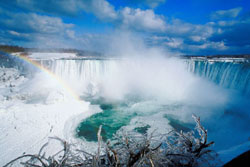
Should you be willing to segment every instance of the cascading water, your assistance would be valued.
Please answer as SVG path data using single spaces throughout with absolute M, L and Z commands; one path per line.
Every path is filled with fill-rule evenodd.
M 42 60 L 38 61 L 41 65 L 47 68 L 54 73 L 62 78 L 66 80 L 72 80 L 70 79 L 81 81 L 88 81 L 95 80 L 106 73 L 109 69 L 114 63 L 113 61 L 103 60 L 76 60 L 62 60 L 58 59 L 60 60 Z
M 188 68 L 189 71 L 195 74 L 208 79 L 225 88 L 233 89 L 234 90 L 239 91 L 244 94 L 250 97 L 250 61 L 246 60 L 234 61 L 219 60 L 199 59 L 195 58 L 197 59 L 191 59 L 187 60 Z
M 187 70 L 190 72 L 207 79 L 213 82 L 222 87 L 238 91 L 249 97 L 250 95 L 250 62 L 246 60 L 244 61 L 237 62 L 218 60 L 209 60 L 204 58 L 202 59 L 189 59 L 184 61 L 187 65 Z M 99 82 L 101 78 L 106 75 L 112 75 L 114 71 L 121 65 L 121 60 L 98 60 L 78 59 L 74 60 L 66 59 L 60 59 L 56 60 L 39 60 L 38 62 L 60 77 L 69 82 L 85 83 L 88 82 Z
M 71 59 L 56 59 L 52 60 L 37 60 L 38 64 L 39 63 L 46 68 L 62 79 L 78 92 L 79 97 L 80 96 L 84 93 L 90 93 L 90 94 L 94 93 L 96 86 L 100 81 L 101 78 L 109 72 L 113 67 L 114 69 L 116 65 L 115 61 L 111 60 L 99 60 L 77 59 L 78 60 Z

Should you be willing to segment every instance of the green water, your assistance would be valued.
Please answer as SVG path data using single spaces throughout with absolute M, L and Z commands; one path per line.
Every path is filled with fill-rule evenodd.
M 117 107 L 119 106 L 112 104 L 107 104 L 103 103 L 105 104 L 100 104 L 100 108 L 104 111 L 103 112 L 95 114 L 91 116 L 85 120 L 78 126 L 77 130 L 77 134 L 79 137 L 83 137 L 88 141 L 97 141 L 97 133 L 100 125 L 102 125 L 102 129 L 101 134 L 103 138 L 103 140 L 111 139 L 113 135 L 114 134 L 122 127 L 128 125 L 131 119 L 137 115 L 135 112 L 124 112 L 121 110 L 121 106 Z
M 150 125 L 146 122 L 155 119 L 153 116 L 161 112 L 166 114 L 162 114 L 162 118 L 166 119 L 161 126 L 170 126 L 178 131 L 182 130 L 183 132 L 189 131 L 193 128 L 192 124 L 185 123 L 179 120 L 171 114 L 167 114 L 169 110 L 178 110 L 181 106 L 169 105 L 164 105 L 156 107 L 158 104 L 143 102 L 145 101 L 138 102 L 138 100 L 132 99 L 126 100 L 127 103 L 121 102 L 111 103 L 104 100 L 106 99 L 87 99 L 92 103 L 90 104 L 98 105 L 102 111 L 102 112 L 93 115 L 87 118 L 81 122 L 77 128 L 77 137 L 84 138 L 88 141 L 97 141 L 97 133 L 101 124 L 102 126 L 102 130 L 101 134 L 103 138 L 103 140 L 112 139 L 113 135 L 121 128 L 125 126 L 131 125 L 131 121 L 133 118 L 137 118 L 141 117 L 146 119 L 142 119 L 143 124 L 139 126 L 135 125 L 132 122 L 133 129 L 135 132 L 143 134 L 147 133 L 150 128 L 155 128 Z
M 139 133 L 144 134 L 147 132 L 150 127 L 149 125 L 145 125 L 147 126 L 140 127 L 136 127 L 134 130 Z

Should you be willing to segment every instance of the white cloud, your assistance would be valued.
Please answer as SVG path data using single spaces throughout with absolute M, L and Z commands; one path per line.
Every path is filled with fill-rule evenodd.
M 175 48 L 180 48 L 183 44 L 183 39 L 181 38 L 169 38 L 169 40 L 165 42 L 164 41 L 164 45 L 168 46 L 166 47 Z
M 236 18 L 238 16 L 242 9 L 241 7 L 236 7 L 238 8 L 235 8 L 227 10 L 219 10 L 215 12 L 214 11 L 211 15 L 211 19 L 216 19 L 231 18 Z
M 11 5 L 20 7 L 26 9 L 30 11 L 35 12 L 49 13 L 59 15 L 67 15 L 72 16 L 76 15 L 80 12 L 83 11 L 87 12 L 92 13 L 97 17 L 100 19 L 111 20 L 115 19 L 116 17 L 116 13 L 113 6 L 107 1 L 105 0 L 39 0 L 14 0 L 8 3 L 12 4 Z
M 63 23 L 62 19 L 55 17 L 43 16 L 35 14 L 30 14 L 29 16 L 25 15 L 23 19 L 27 19 L 27 22 L 26 22 L 29 27 L 37 31 L 38 32 L 53 34 L 54 33 L 60 33 L 65 31 L 66 29 L 74 27 L 73 26 L 73 24 L 67 24 Z M 27 16 L 28 18 L 26 18 Z
M 169 22 L 168 22 L 167 26 L 166 33 L 171 36 L 177 36 L 182 37 L 195 36 L 206 37 L 210 36 L 213 32 L 213 29 L 211 25 L 209 24 L 200 25 L 198 24 L 193 24 L 186 22 L 183 21 L 178 19 L 174 19 Z
M 66 34 L 69 38 L 74 39 L 76 38 L 75 33 L 75 31 L 71 30 L 66 30 Z
M 63 33 L 66 29 L 74 27 L 73 26 L 73 24 L 67 24 L 63 23 L 62 19 L 57 17 L 44 16 L 32 13 L 8 13 L 10 12 L 6 13 L 7 18 L 0 18 L 0 23 L 1 23 L 5 26 L 11 30 L 18 32 L 32 32 L 48 34 Z
M 40 0 L 42 1 L 36 0 L 13 0 L 8 2 L 9 4 L 10 5 L 14 7 L 15 6 L 23 8 L 33 12 L 42 12 L 54 14 L 65 15 L 76 15 L 79 10 L 80 10 L 79 5 L 81 1 L 75 0 Z
M 16 36 L 20 36 L 21 34 L 15 31 L 10 30 L 9 32 L 8 30 L 9 34 Z
M 210 38 L 215 34 L 222 28 L 218 27 L 218 23 L 208 23 L 201 25 L 188 23 L 178 19 L 174 19 L 166 23 L 166 29 L 163 33 L 154 35 L 151 39 L 148 39 L 149 43 L 153 45 L 161 46 L 165 47 L 170 50 L 175 51 L 179 51 L 183 53 L 184 54 L 194 54 L 192 53 L 201 54 L 208 53 L 212 51 L 221 52 L 222 52 L 228 49 L 224 41 L 210 41 Z
M 154 8 L 158 6 L 163 3 L 165 3 L 166 0 L 129 0 L 132 1 L 135 3 L 139 3 L 137 4 L 142 3 L 152 8 Z
M 128 7 L 124 7 L 120 12 L 120 23 L 123 28 L 133 29 L 138 30 L 148 31 L 155 32 L 164 32 L 166 29 L 166 24 L 162 16 L 158 15 L 155 14 L 153 10 L 149 10 L 133 9 Z
M 165 2 L 165 0 L 145 0 L 148 5 L 153 8 L 157 7 L 158 5 Z
M 242 9 L 241 7 L 225 10 L 220 10 L 211 14 L 212 21 L 205 24 L 192 24 L 179 19 L 171 19 L 167 20 L 161 15 L 156 14 L 153 9 L 146 10 L 137 8 L 123 7 L 117 9 L 107 0 L 45 0 L 41 1 L 31 0 L 14 0 L 7 2 L 7 5 L 1 5 L 4 1 L 0 1 L 0 6 L 10 6 L 6 9 L 0 8 L 0 36 L 0 41 L 7 43 L 10 41 L 27 41 L 32 43 L 34 41 L 44 43 L 47 45 L 60 46 L 83 46 L 89 48 L 101 48 L 105 50 L 104 46 L 109 40 L 107 36 L 103 36 L 91 34 L 83 36 L 77 34 L 73 29 L 74 24 L 66 24 L 60 16 L 73 16 L 83 12 L 91 13 L 96 16 L 99 20 L 111 23 L 119 28 L 126 31 L 134 30 L 145 33 L 139 33 L 147 36 L 145 38 L 149 44 L 160 46 L 164 45 L 168 48 L 175 50 L 180 50 L 183 52 L 196 53 L 204 51 L 223 51 L 235 47 L 246 47 L 249 51 L 250 17 L 246 15 L 243 17 L 239 16 Z M 166 1 L 164 0 L 134 0 L 135 3 L 141 2 L 153 8 Z M 9 9 L 13 8 L 20 9 L 25 13 L 16 13 Z M 145 32 L 149 32 L 147 35 Z
M 52 0 L 54 1 L 48 0 L 39 1 L 33 0 L 15 0 L 8 2 L 12 6 L 20 7 L 29 11 L 36 12 L 44 13 L 45 14 L 68 15 L 70 16 L 75 15 L 83 11 L 93 14 L 102 21 L 106 22 L 110 22 L 125 28 L 139 30 L 137 31 L 163 32 L 166 28 L 166 24 L 162 16 L 155 14 L 153 10 L 149 9 L 150 10 L 135 9 L 127 7 L 119 9 L 120 10 L 115 10 L 114 6 L 106 0 Z M 44 23 L 38 25 L 38 27 L 33 26 L 31 22 L 28 24 L 36 29 L 44 29 L 44 31 L 53 31 L 53 25 L 49 26 L 51 19 L 47 19 L 48 21 L 46 24 L 47 26 L 43 28 Z M 162 3 L 166 0 L 142 0 L 146 3 L 152 6 L 156 6 L 160 3 Z M 33 15 L 29 20 L 35 19 L 34 24 L 38 22 L 36 18 L 40 16 Z M 54 18 L 55 25 L 60 25 L 60 20 Z M 41 17 L 41 22 L 45 21 L 45 17 Z M 50 27 L 50 30 L 46 29 Z
M 200 36 L 196 35 L 192 36 L 190 36 L 191 39 L 196 42 L 200 42 L 200 41 L 204 40 L 204 38 Z
M 62 19 L 58 17 L 46 16 L 33 13 L 13 13 L 10 11 L 5 10 L 0 8 L 0 14 L 4 17 L 0 17 L 0 22 L 2 31 L 0 33 L 0 37 L 8 39 L 9 43 L 12 41 L 19 42 L 23 42 L 33 45 L 42 46 L 56 47 L 61 46 L 68 46 L 66 45 L 60 45 L 69 39 L 73 39 L 75 36 L 73 29 L 74 24 L 68 24 L 64 23 Z
M 227 49 L 227 48 L 224 43 L 223 41 L 219 42 L 215 42 L 207 41 L 207 42 L 201 45 L 193 46 L 191 47 L 198 49 L 204 49 L 219 50 L 223 50 Z
M 100 19 L 105 20 L 112 20 L 116 19 L 117 15 L 117 14 L 114 8 L 108 1 L 104 0 L 85 0 L 81 2 L 81 8 L 82 8 L 87 12 L 93 13 L 96 16 Z

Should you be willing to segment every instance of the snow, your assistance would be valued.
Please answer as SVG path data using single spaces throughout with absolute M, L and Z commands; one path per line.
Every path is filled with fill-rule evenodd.
M 28 56 L 28 57 L 33 59 L 37 59 L 41 60 L 41 59 L 45 60 L 54 59 L 72 58 L 76 58 L 76 56 L 77 58 L 76 53 L 47 53 L 37 52 L 33 52 L 35 53 L 30 53 Z
M 227 57 L 213 58 L 209 58 L 208 60 L 208 58 L 204 56 L 205 57 L 191 57 L 192 60 L 203 60 L 211 62 L 211 63 L 216 62 L 227 62 L 236 63 L 240 63 L 249 62 L 249 59 L 237 57 Z
M 56 136 L 67 140 L 68 141 L 74 140 L 74 130 L 76 125 L 83 119 L 90 115 L 89 108 L 89 103 L 83 101 L 79 101 L 67 96 L 69 95 L 63 91 L 65 90 L 52 87 L 58 85 L 48 84 L 45 86 L 42 79 L 38 80 L 39 77 L 36 77 L 32 80 L 19 75 L 18 71 L 16 69 L 8 68 L 1 68 L 0 71 L 0 117 L 0 167 L 11 160 L 25 153 L 38 153 L 40 147 L 48 141 L 48 137 Z M 51 149 L 51 151 L 56 150 L 59 145 L 54 145 Z M 48 81 L 48 77 L 44 79 L 49 83 L 53 81 Z M 38 94 L 38 92 L 43 92 L 42 94 Z M 33 100 L 35 96 L 37 100 Z

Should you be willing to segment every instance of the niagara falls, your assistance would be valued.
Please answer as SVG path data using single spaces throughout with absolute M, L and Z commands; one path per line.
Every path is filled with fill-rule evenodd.
M 24 0 L 4 1 L 0 2 L 0 166 L 7 167 L 16 166 L 35 167 L 135 167 L 160 167 L 164 166 L 175 167 L 185 166 L 190 167 L 211 166 L 215 167 L 250 166 L 250 160 L 250 12 L 250 4 L 247 0 L 233 1 L 200 1 L 190 0 L 183 2 L 168 0 L 94 0 L 28 1 Z

